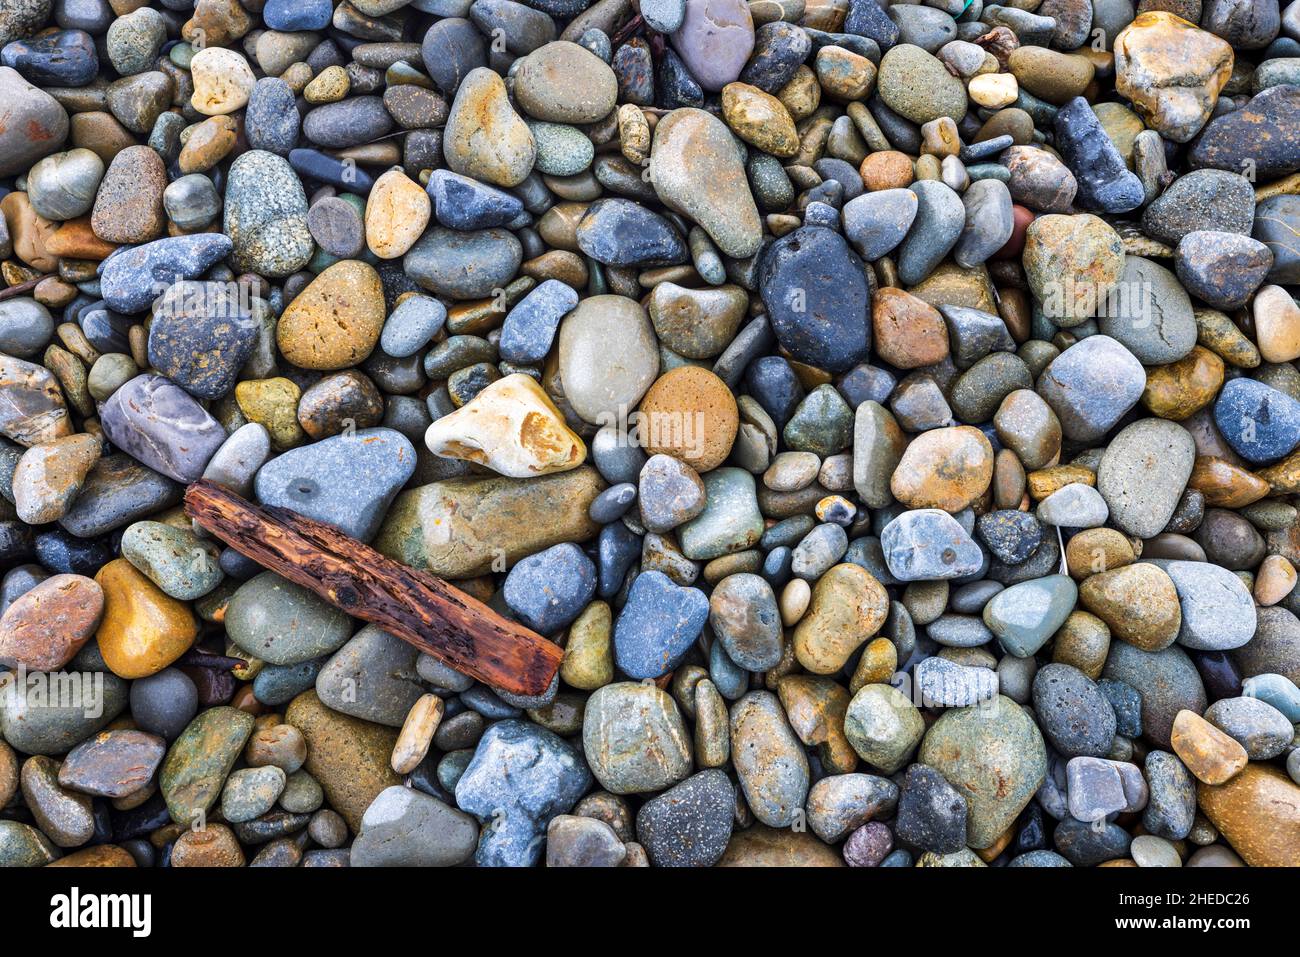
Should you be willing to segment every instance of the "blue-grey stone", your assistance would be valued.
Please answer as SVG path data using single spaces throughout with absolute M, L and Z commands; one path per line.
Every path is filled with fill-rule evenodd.
M 993 634 L 978 616 L 944 613 L 926 627 L 926 633 L 932 640 L 945 647 L 968 648 L 981 646 L 993 640 Z
M 642 549 L 642 539 L 622 522 L 612 522 L 602 528 L 597 538 L 598 590 L 601 598 L 608 599 L 614 596 L 621 588 L 629 570 L 640 557 Z
M 961 525 L 947 512 L 937 509 L 921 509 L 904 512 L 894 519 L 881 531 L 880 545 L 889 573 L 900 582 L 959 578 L 980 571 L 985 561 L 979 547 Z
M 50 556 L 41 555 L 41 536 L 37 540 L 37 548 L 43 564 L 57 571 L 65 570 L 56 566 L 55 560 L 69 556 L 71 543 L 93 544 L 96 537 L 148 516 L 179 501 L 182 489 L 171 480 L 125 454 L 103 456 L 89 474 L 72 506 L 58 523 L 74 537 L 65 541 L 52 537 L 48 542 Z M 99 561 L 89 570 L 92 574 L 103 561 Z
M 636 817 L 636 836 L 655 867 L 710 867 L 717 863 L 725 851 L 731 835 L 734 817 L 735 799 L 734 787 L 724 771 L 714 768 L 701 771 L 643 804 Z
M 1039 504 L 1036 513 L 1039 520 L 1046 524 L 1059 527 L 1090 528 L 1103 525 L 1109 516 L 1109 507 L 1101 494 L 1094 487 L 1081 483 L 1070 483 L 1052 493 Z
M 219 423 L 193 398 L 169 379 L 147 372 L 127 382 L 100 406 L 100 419 L 105 436 L 117 447 L 150 468 L 182 483 L 194 482 L 201 476 L 208 461 L 226 439 L 226 433 Z
M 699 589 L 677 585 L 661 571 L 647 571 L 637 576 L 628 593 L 627 602 L 619 614 L 614 627 L 615 660 L 620 670 L 635 680 L 656 678 L 675 667 L 701 632 L 709 612 L 709 601 Z
M 1174 584 L 1181 607 L 1181 623 L 1176 641 L 1185 647 L 1208 651 L 1222 651 L 1242 647 L 1254 637 L 1257 623 L 1256 608 L 1250 592 L 1239 576 L 1230 570 L 1208 562 L 1190 561 L 1150 560 L 1168 574 Z
M 794 359 L 834 372 L 842 372 L 866 358 L 870 343 L 869 324 L 862 318 L 869 313 L 871 291 L 862 262 L 841 235 L 823 227 L 803 227 L 776 239 L 762 256 L 758 273 L 758 289 L 777 339 Z
M 716 584 L 709 599 L 709 622 L 714 634 L 722 645 L 729 659 L 747 671 L 762 672 L 776 666 L 782 655 L 782 625 L 776 597 L 771 585 L 761 576 L 749 573 L 739 573 L 726 576 Z
M 1052 662 L 1039 669 L 1033 683 L 1034 708 L 1040 727 L 1056 751 L 1067 757 L 1087 756 L 1104 757 L 1110 753 L 1117 725 L 1115 712 L 1105 695 L 1092 680 L 1076 668 L 1067 664 Z
M 85 86 L 95 79 L 99 65 L 94 39 L 85 30 L 65 30 L 14 40 L 5 45 L 0 53 L 0 62 L 18 71 L 29 82 L 37 86 L 78 87 Z
M 780 20 L 762 24 L 755 30 L 753 50 L 738 80 L 756 87 L 775 96 L 787 85 L 811 52 L 812 42 L 806 30 L 795 24 Z M 680 0 L 665 0 L 664 5 L 671 4 L 684 11 L 685 4 Z
M 488 297 L 497 289 L 504 288 L 515 275 L 522 259 L 522 248 L 517 238 L 505 229 L 493 228 L 469 232 L 462 232 L 434 226 L 426 232 L 403 258 L 403 268 L 407 277 L 439 296 L 455 299 L 475 299 Z
M 637 496 L 637 487 L 631 483 L 622 483 L 608 488 L 593 499 L 588 511 L 589 516 L 593 521 L 603 525 L 617 520 L 623 516 L 635 501 Z
M 426 189 L 434 207 L 434 215 L 441 225 L 457 230 L 470 231 L 506 225 L 517 219 L 524 211 L 524 204 L 517 196 L 469 177 L 444 169 L 432 170 Z
M 972 268 L 985 262 L 1008 242 L 1012 235 L 1014 226 L 1012 197 L 1006 184 L 999 179 L 989 178 L 975 181 L 962 196 L 965 220 L 960 236 L 953 250 L 954 261 L 964 268 Z
M 552 634 L 570 624 L 593 597 L 597 586 L 596 568 L 580 547 L 572 543 L 562 543 L 520 560 L 510 569 L 503 586 L 504 601 L 525 625 L 544 635 Z
M 220 233 L 203 233 L 195 235 L 165 238 L 117 252 L 104 263 L 100 276 L 100 294 L 108 308 L 123 313 L 134 313 L 144 310 L 170 285 L 179 280 L 197 278 L 233 251 L 233 244 L 229 237 Z
M 1123 681 L 1102 677 L 1097 683 L 1099 688 L 1109 701 L 1116 716 L 1117 724 L 1116 730 L 1119 735 L 1131 738 L 1139 737 L 1142 732 L 1142 697 L 1134 687 Z
M 960 238 L 966 221 L 966 211 L 961 199 L 949 186 L 937 180 L 922 180 L 908 188 L 916 194 L 918 202 L 915 218 L 897 253 L 898 280 L 906 286 L 916 285 L 929 276 Z
M 576 229 L 576 241 L 582 252 L 604 265 L 645 267 L 677 264 L 685 261 L 688 255 L 685 241 L 666 218 L 628 199 L 614 198 L 599 200 L 589 207 Z
M 404 435 L 391 429 L 373 428 L 334 436 L 290 450 L 271 460 L 258 471 L 254 483 L 256 497 L 262 504 L 286 508 L 337 527 L 352 537 L 367 541 L 375 534 L 393 498 L 415 472 L 416 449 Z
M 1043 539 L 1043 529 L 1038 520 L 1031 514 L 1017 510 L 1005 509 L 980 515 L 976 523 L 976 535 L 997 559 L 1008 564 L 1019 564 L 1025 561 L 1037 550 Z
M 1090 442 L 1100 438 L 1116 424 L 1122 416 L 1138 402 L 1146 385 L 1146 371 L 1133 353 L 1111 336 L 1097 334 L 1086 337 L 1068 348 L 1054 359 L 1039 378 L 1037 390 L 1059 418 L 1064 436 L 1071 440 Z
M 250 148 L 267 151 L 287 158 L 298 144 L 301 123 L 293 91 L 285 81 L 277 77 L 264 77 L 256 82 L 245 110 L 245 130 Z
M 199 399 L 218 399 L 234 388 L 241 369 L 252 353 L 260 332 L 260 324 L 247 306 L 238 284 L 184 280 L 168 287 L 155 305 L 148 340 L 148 357 L 154 368 Z
M 1215 424 L 1233 450 L 1249 462 L 1259 464 L 1270 462 L 1288 455 L 1300 442 L 1300 401 L 1259 381 L 1242 376 L 1232 379 L 1225 384 L 1214 404 Z
M 455 791 L 456 805 L 484 823 L 475 857 L 478 866 L 532 866 L 542 858 L 546 829 L 551 819 L 570 810 L 591 784 L 592 777 L 580 753 L 553 733 L 525 720 L 505 720 L 490 726 L 479 741 L 471 761 L 457 781 Z
M 314 687 L 324 662 L 322 657 L 289 665 L 264 664 L 253 681 L 253 692 L 258 701 L 266 705 L 274 707 L 287 704 L 300 694 Z
M 1270 673 L 1263 673 L 1245 679 L 1242 683 L 1242 694 L 1266 702 L 1285 715 L 1287 719 L 1293 723 L 1300 723 L 1300 689 L 1288 678 L 1280 674 Z
M 913 680 L 919 696 L 918 703 L 923 707 L 968 707 L 994 698 L 999 693 L 999 682 L 997 673 L 988 668 L 964 665 L 935 655 L 920 662 L 913 668 Z
M 566 314 L 577 306 L 579 297 L 572 287 L 556 279 L 547 279 L 532 290 L 512 308 L 505 318 L 498 346 L 500 357 L 505 361 L 526 364 L 540 363 L 550 351 L 560 322 Z
M 442 328 L 446 320 L 447 310 L 439 300 L 424 295 L 412 295 L 400 303 L 385 322 L 380 340 L 380 347 L 386 355 L 398 358 L 411 356 L 423 349 Z
M 333 13 L 333 7 L 330 0 L 268 0 L 262 11 L 262 17 L 267 27 L 274 30 L 289 32 L 323 30 L 330 24 Z
M 999 639 L 1004 649 L 1016 657 L 1029 657 L 1042 647 L 1064 622 L 1074 607 L 1079 590 L 1070 576 L 1057 574 L 1014 584 L 995 595 L 984 608 L 982 615 L 984 622 Z
M 1194 825 L 1197 807 L 1195 779 L 1175 755 L 1162 750 L 1152 750 L 1147 753 L 1144 765 L 1149 791 L 1148 803 L 1143 813 L 1142 824 L 1149 833 L 1171 840 L 1184 840 Z
M 750 473 L 735 467 L 720 467 L 703 476 L 705 491 L 705 506 L 702 512 L 678 528 L 678 540 L 682 553 L 691 560 L 706 561 L 753 547 L 759 540 L 764 530 L 764 520 L 758 504 L 755 481 Z M 647 499 L 647 491 L 643 489 L 641 495 L 643 508 Z
M 1141 181 L 1128 167 L 1087 100 L 1080 95 L 1059 108 L 1054 121 L 1055 143 L 1062 160 L 1074 175 L 1078 185 L 1076 204 L 1080 209 L 1110 214 L 1126 212 L 1138 208 L 1144 201 L 1144 191 Z

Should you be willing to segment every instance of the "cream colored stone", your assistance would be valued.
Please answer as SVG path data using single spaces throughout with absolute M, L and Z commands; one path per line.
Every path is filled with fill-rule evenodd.
M 985 73 L 975 76 L 969 81 L 968 88 L 969 97 L 977 104 L 990 109 L 999 109 L 1015 102 L 1019 93 L 1018 82 L 1012 74 Z
M 199 51 L 191 60 L 191 75 L 195 86 L 190 103 L 199 113 L 209 116 L 230 114 L 246 106 L 257 79 L 246 59 L 234 50 L 218 47 L 208 47 Z
M 1256 293 L 1252 308 L 1258 349 L 1265 362 L 1277 363 L 1288 362 L 1300 357 L 1300 308 L 1283 287 L 1275 285 L 1266 285 Z
M 581 465 L 586 458 L 586 448 L 581 438 L 565 425 L 563 417 L 533 378 L 520 372 L 505 377 L 489 386 L 463 407 L 433 423 L 426 432 L 426 444 L 436 455 L 479 463 L 507 477 L 523 478 L 565 471 Z
M 391 767 L 399 774 L 409 774 L 424 760 L 444 713 L 444 701 L 435 694 L 424 694 L 417 700 L 408 713 L 400 731 L 391 756 Z
M 381 175 L 375 183 L 368 197 L 365 215 L 366 242 L 370 250 L 381 259 L 395 259 L 405 254 L 421 236 L 431 217 L 431 203 L 427 192 L 400 169 L 392 169 Z

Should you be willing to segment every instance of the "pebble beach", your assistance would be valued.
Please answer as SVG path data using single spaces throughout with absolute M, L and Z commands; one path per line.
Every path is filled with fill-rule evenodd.
M 1300 867 L 1300 90 L 1299 0 L 246 0 L 0 0 L 0 867 Z M 196 503 L 218 491 L 244 522 L 217 522 Z M 392 597 L 418 593 L 434 608 L 410 625 Z M 298 551 L 274 560 L 248 544 L 256 536 Z

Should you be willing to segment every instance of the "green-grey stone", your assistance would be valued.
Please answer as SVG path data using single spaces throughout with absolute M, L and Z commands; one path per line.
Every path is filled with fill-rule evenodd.
M 240 823 L 252 820 L 271 810 L 286 786 L 286 776 L 284 770 L 274 765 L 237 770 L 230 774 L 222 791 L 221 804 L 222 816 L 230 823 Z
M 1014 821 L 1044 781 L 1047 765 L 1046 747 L 1037 726 L 1025 710 L 1009 698 L 1001 695 L 976 706 L 946 710 L 925 734 L 916 760 L 937 769 L 968 801 L 968 846 L 977 849 L 989 848 Z
M 692 560 L 709 560 L 754 547 L 762 536 L 764 521 L 758 505 L 755 480 L 751 474 L 735 467 L 724 467 L 713 470 L 702 477 L 705 485 L 706 503 L 703 512 L 677 530 L 681 552 Z
M 160 775 L 160 787 L 173 821 L 189 826 L 194 822 L 196 815 L 206 814 L 217 802 L 226 780 L 254 727 L 254 716 L 233 707 L 219 706 L 200 713 L 186 728 L 173 744 L 164 761 Z
M 983 619 L 986 626 L 998 637 L 1003 648 L 1012 655 L 1023 658 L 1033 656 L 1061 626 L 1074 608 L 1078 595 L 1077 587 L 1070 577 L 1058 574 L 1015 584 L 996 594 L 983 609 Z
M 123 534 L 121 542 L 121 553 L 134 567 L 151 580 L 167 595 L 182 601 L 194 600 L 208 593 L 220 583 L 224 576 L 218 563 L 220 552 L 214 541 L 202 539 L 192 530 L 152 521 L 141 521 L 129 526 Z
M 536 150 L 535 170 L 545 175 L 564 176 L 576 175 L 589 167 L 594 159 L 594 146 L 591 140 L 575 126 L 532 120 L 528 124 L 533 134 Z
M 27 674 L 25 689 L 16 689 L 8 684 L 0 684 L 0 734 L 15 750 L 31 755 L 55 755 L 65 753 L 115 719 L 127 706 L 129 683 L 113 674 L 100 671 L 91 672 L 77 663 L 77 671 Z M 83 649 L 82 655 L 90 654 L 86 649 L 98 649 L 93 641 Z M 6 676 L 4 682 L 14 681 L 13 676 Z
M 0 868 L 13 867 L 43 867 L 59 857 L 59 852 L 47 838 L 38 830 L 30 825 L 11 820 L 0 820 Z
M 888 775 L 903 767 L 925 732 L 925 722 L 920 712 L 905 694 L 888 684 L 868 684 L 861 688 L 850 702 L 844 719 L 843 730 L 850 744 L 862 759 Z
M 791 450 L 813 452 L 824 458 L 847 449 L 852 441 L 854 413 L 833 385 L 823 384 L 804 397 L 782 431 L 786 444 Z
M 349 639 L 352 626 L 349 616 L 302 587 L 268 571 L 258 575 L 241 586 L 231 600 L 225 618 L 226 633 L 234 643 L 248 654 L 273 664 L 292 665 L 334 652 Z

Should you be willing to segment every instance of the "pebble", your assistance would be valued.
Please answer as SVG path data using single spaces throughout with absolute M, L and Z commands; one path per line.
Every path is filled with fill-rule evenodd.
M 1020 813 L 1044 779 L 1047 765 L 1046 751 L 1041 734 L 1026 712 L 1007 697 L 999 696 L 982 707 L 946 711 L 925 734 L 918 755 L 920 762 L 934 768 L 966 799 L 968 807 L 967 845 L 980 849 L 992 845 Z
M 94 634 L 104 609 L 104 593 L 98 583 L 82 575 L 56 574 L 42 580 L 13 600 L 0 618 L 0 661 L 9 667 L 22 667 L 35 671 L 57 671 L 66 665 Z
M 350 864 L 354 867 L 452 867 L 464 863 L 473 855 L 477 841 L 477 825 L 470 816 L 436 798 L 411 788 L 392 786 L 379 793 L 362 816 L 360 830 L 350 849 Z
M 794 734 L 776 696 L 766 691 L 752 691 L 732 706 L 730 723 L 736 773 L 747 803 L 759 821 L 772 827 L 786 827 L 800 814 L 809 793 L 809 766 L 799 741 Z
M 131 679 L 151 676 L 174 662 L 189 649 L 198 634 L 198 623 L 189 607 L 164 593 L 125 559 L 115 559 L 101 567 L 94 579 L 103 591 L 104 612 L 96 634 L 98 650 L 109 669 L 121 677 Z
M 636 816 L 636 838 L 645 848 L 652 864 L 657 867 L 714 866 L 726 850 L 732 833 L 735 802 L 734 786 L 724 772 L 715 768 L 699 772 L 643 804 Z
M 636 680 L 654 678 L 674 668 L 699 635 L 709 614 L 709 599 L 698 589 L 676 584 L 660 571 L 647 571 L 637 577 L 628 593 L 627 603 L 615 621 L 613 637 L 615 658 L 620 670 Z
M 582 744 L 587 764 L 603 788 L 616 794 L 634 794 L 659 791 L 685 779 L 691 771 L 691 737 L 671 696 L 652 685 L 633 682 L 615 682 L 599 689 L 588 698 L 584 711 Z M 456 787 L 459 795 L 464 780 Z

